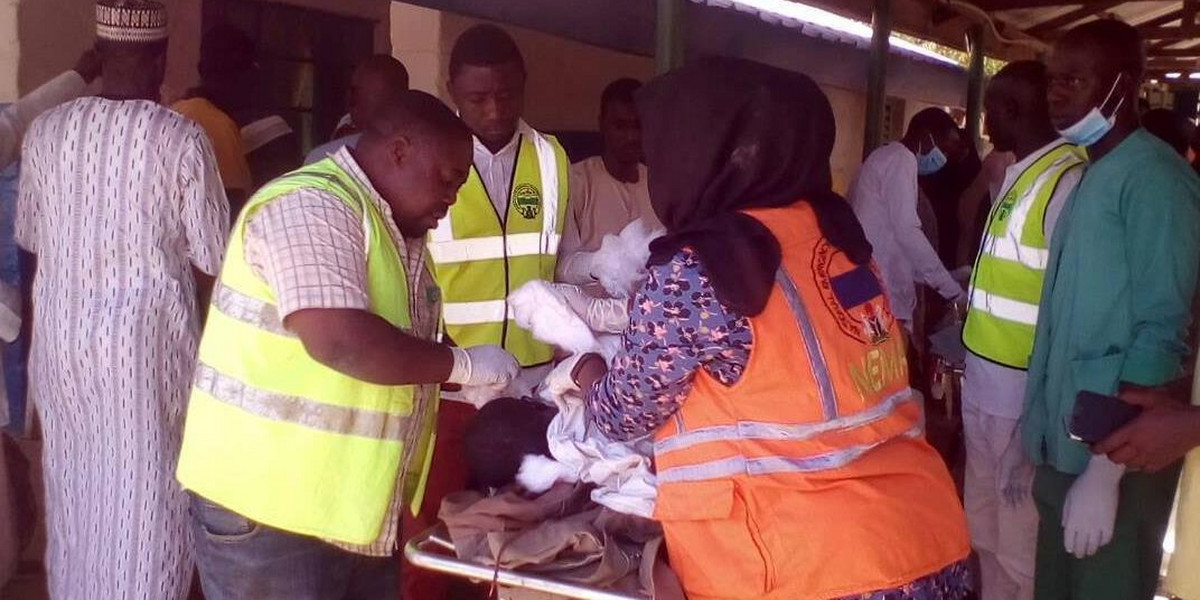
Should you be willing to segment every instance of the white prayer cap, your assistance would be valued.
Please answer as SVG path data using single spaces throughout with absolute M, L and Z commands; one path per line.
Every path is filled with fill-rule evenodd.
M 258 120 L 248 124 L 241 129 L 244 153 L 249 154 L 277 139 L 294 132 L 288 124 L 281 116 L 273 115 Z
M 96 6 L 97 37 L 102 40 L 127 43 L 151 43 L 165 41 L 168 36 L 166 7 L 161 3 L 151 0 L 100 0 Z

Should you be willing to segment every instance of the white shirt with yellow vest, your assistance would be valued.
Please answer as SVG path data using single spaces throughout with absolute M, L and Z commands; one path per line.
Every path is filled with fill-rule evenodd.
M 1083 175 L 1082 159 L 1077 150 L 1058 139 L 1005 169 L 1004 180 L 990 212 L 970 293 L 971 305 L 963 340 L 971 351 L 966 355 L 963 388 L 963 422 L 967 456 L 965 503 L 973 546 L 980 557 L 981 600 L 1027 600 L 1033 598 L 1038 512 L 1025 491 L 1032 485 L 1033 470 L 1017 468 L 1024 459 L 1020 457 L 1019 420 L 1023 410 L 1027 374 L 1028 354 L 1037 317 L 1042 273 L 1045 269 L 1051 238 L 1061 210 Z
M 555 138 L 537 131 L 521 120 L 512 140 L 495 154 L 476 137 L 474 141 L 474 167 L 466 185 L 459 192 L 458 199 L 429 237 L 430 254 L 444 299 L 444 320 L 449 337 L 461 346 L 496 343 L 513 353 L 525 370 L 514 387 L 541 379 L 549 370 L 552 353 L 550 347 L 533 340 L 530 334 L 516 325 L 506 303 L 507 295 L 532 279 L 554 280 L 559 245 L 565 228 L 569 190 L 569 160 Z M 443 399 L 465 401 L 460 395 L 445 393 Z
M 1022 412 L 1027 370 L 1008 367 L 968 351 L 966 361 L 967 380 L 964 391 L 963 402 L 977 408 L 985 413 L 1015 420 L 1019 418 Z M 1083 169 L 1075 168 L 1063 174 L 1046 208 L 1043 220 L 1043 232 L 1049 242 L 1062 209 L 1082 177 Z M 1003 197 L 1012 189 L 1021 175 L 1050 151 L 1065 142 L 1057 140 L 1007 168 L 999 193 L 994 196 L 994 204 L 1002 201 Z M 971 291 L 972 298 L 976 290 Z

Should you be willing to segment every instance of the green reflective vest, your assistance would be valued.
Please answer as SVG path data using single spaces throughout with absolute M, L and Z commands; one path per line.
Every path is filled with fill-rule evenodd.
M 506 216 L 501 220 L 476 169 L 472 168 L 467 182 L 459 191 L 456 202 L 429 236 L 428 245 L 437 281 L 443 293 L 443 314 L 447 333 L 459 346 L 467 347 L 484 344 L 500 345 L 513 354 L 523 367 L 548 363 L 553 357 L 553 348 L 535 340 L 529 332 L 516 325 L 506 303 L 508 295 L 529 281 L 540 279 L 552 281 L 555 275 L 558 247 L 564 228 L 567 211 L 569 162 L 564 151 L 554 138 L 537 132 L 522 123 L 519 133 L 518 152 Z
M 400 475 L 418 480 L 411 505 L 418 506 L 432 447 L 430 440 L 437 398 L 424 399 L 414 386 L 383 386 L 356 380 L 310 358 L 300 339 L 283 327 L 273 291 L 252 270 L 243 254 L 246 220 L 274 199 L 301 189 L 319 189 L 337 196 L 361 215 L 367 240 L 368 290 L 372 311 L 400 329 L 410 329 L 408 282 L 404 266 L 384 219 L 365 188 L 329 158 L 274 180 L 252 198 L 235 224 L 200 346 L 177 475 L 184 488 L 255 521 L 284 531 L 354 544 L 369 544 L 378 537 Z
M 1044 232 L 1045 211 L 1061 179 L 1070 169 L 1081 168 L 1085 161 L 1080 149 L 1067 143 L 1061 143 L 1043 155 L 1023 171 L 1012 185 L 993 206 L 971 282 L 969 307 L 963 332 L 963 341 L 967 348 L 979 356 L 1006 366 L 1023 369 L 1028 367 L 1034 339 L 1044 275 L 1049 255 L 1048 239 Z

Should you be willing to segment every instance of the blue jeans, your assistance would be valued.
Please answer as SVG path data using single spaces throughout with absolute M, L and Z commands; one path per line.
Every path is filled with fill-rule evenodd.
M 290 533 L 259 524 L 200 497 L 191 494 L 191 511 L 197 563 L 206 600 L 395 600 L 398 595 L 397 559 L 393 557 L 371 557 L 348 552 L 315 538 Z

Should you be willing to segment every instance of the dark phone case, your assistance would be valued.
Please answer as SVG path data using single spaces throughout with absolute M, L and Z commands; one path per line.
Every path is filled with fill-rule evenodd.
M 1085 391 L 1079 392 L 1072 415 L 1069 432 L 1074 439 L 1090 444 L 1099 443 L 1105 439 L 1138 416 L 1142 411 L 1141 407 L 1130 404 L 1116 397 Z

